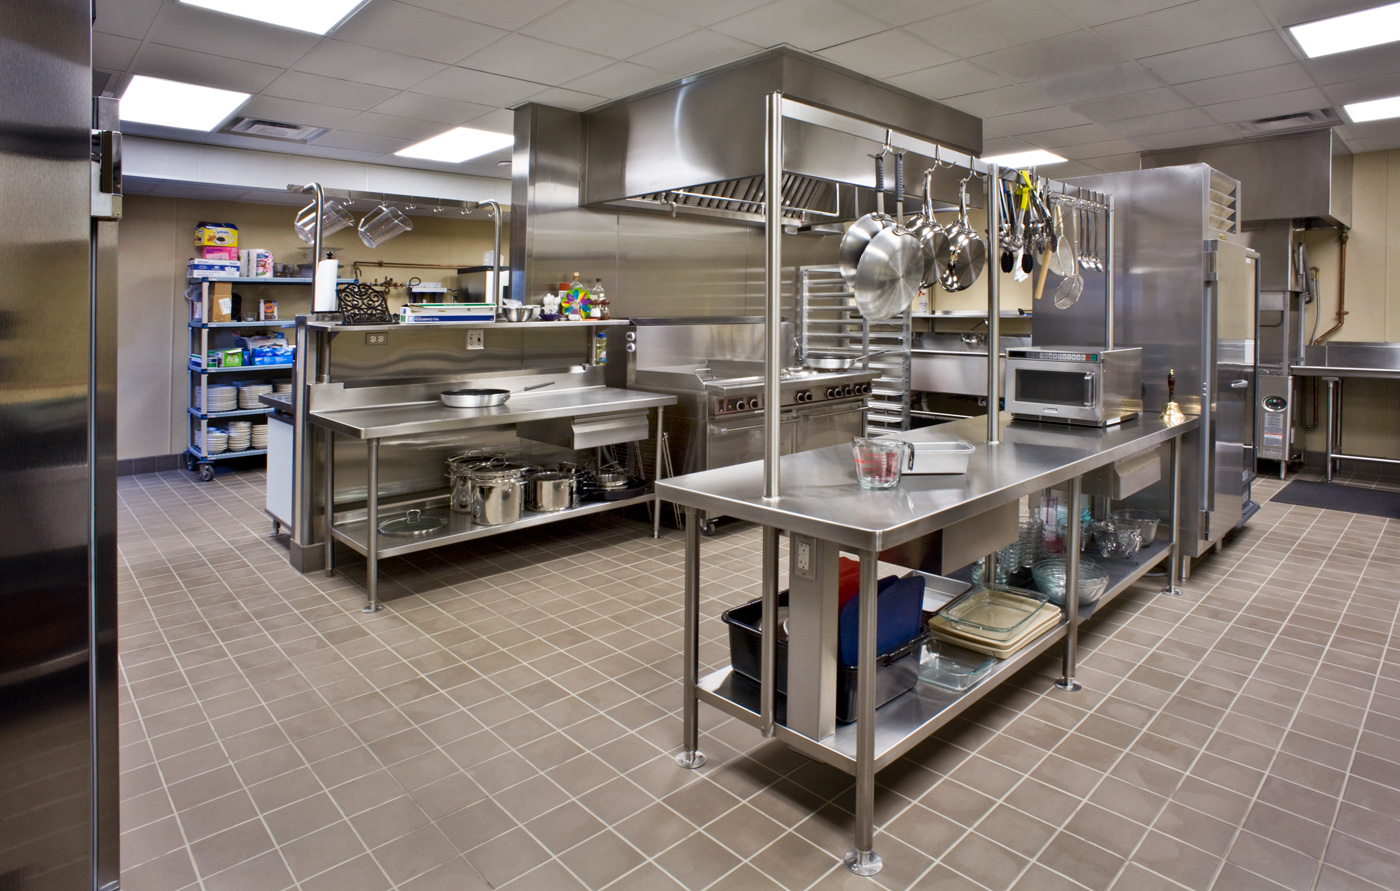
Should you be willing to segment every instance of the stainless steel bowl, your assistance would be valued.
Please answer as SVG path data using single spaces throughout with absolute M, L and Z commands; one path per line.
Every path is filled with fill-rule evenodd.
M 521 322 L 534 320 L 538 315 L 540 311 L 540 307 L 536 305 L 529 305 L 525 306 L 504 306 L 500 308 L 500 313 L 505 321 L 514 322 Z

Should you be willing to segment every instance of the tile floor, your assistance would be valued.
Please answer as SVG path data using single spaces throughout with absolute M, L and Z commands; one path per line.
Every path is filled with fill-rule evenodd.
M 1306 889 L 1393 890 L 1400 886 L 1400 637 L 1396 633 L 1400 524 L 1370 517 L 1269 504 L 1221 552 L 1198 562 L 1181 598 L 1158 596 L 1155 581 L 1126 592 L 1085 628 L 1080 694 L 1054 690 L 1055 659 L 1045 658 L 879 776 L 877 849 L 887 866 L 874 880 L 851 877 L 837 859 L 850 845 L 851 780 L 701 706 L 703 770 L 676 768 L 682 536 L 673 530 L 655 542 L 636 521 L 605 515 L 384 562 L 383 613 L 362 615 L 362 560 L 345 557 L 351 578 L 294 573 L 262 512 L 262 473 L 223 473 L 205 485 L 178 470 L 121 479 L 122 856 L 124 891 L 379 891 L 761 889 Z M 754 596 L 758 534 L 734 524 L 707 540 L 702 661 L 714 667 L 729 658 L 720 610 Z M 1261 500 L 1280 486 L 1265 478 L 1255 488 Z

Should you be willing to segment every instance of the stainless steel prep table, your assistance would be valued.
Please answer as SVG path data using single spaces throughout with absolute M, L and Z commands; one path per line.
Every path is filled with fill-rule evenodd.
M 383 547 L 378 539 L 378 456 L 380 439 L 479 428 L 566 417 L 598 416 L 628 411 L 656 409 L 659 432 L 663 407 L 676 403 L 673 396 L 597 386 L 512 394 L 504 405 L 476 409 L 450 408 L 438 401 L 314 411 L 308 413 L 311 424 L 327 429 L 325 460 L 327 493 L 333 492 L 333 432 L 365 441 L 368 453 L 366 519 L 334 524 L 332 498 L 326 497 L 325 521 L 328 537 L 326 573 L 333 572 L 330 543 L 339 540 L 367 558 L 367 612 L 381 608 L 377 598 L 378 558 L 398 555 L 573 517 L 656 500 L 654 493 L 618 500 L 586 504 L 561 511 L 531 514 L 514 523 L 497 526 L 475 525 L 462 514 L 452 514 L 443 530 Z
M 763 461 L 657 481 L 658 497 L 683 505 L 687 509 L 684 618 L 683 751 L 676 760 L 683 767 L 700 767 L 705 759 L 698 749 L 698 701 L 705 701 L 818 760 L 853 774 L 856 779 L 855 849 L 847 855 L 847 864 L 880 862 L 873 851 L 874 774 L 934 732 L 1011 674 L 1062 639 L 1065 643 L 1063 686 L 1073 690 L 1079 616 L 1077 590 L 1079 528 L 1071 522 L 1067 616 L 1053 629 L 1000 664 L 981 683 L 959 696 L 922 684 L 874 711 L 876 568 L 880 552 L 1060 484 L 1069 483 L 1073 504 L 1077 503 L 1084 473 L 1171 443 L 1171 540 L 1153 544 L 1132 561 L 1110 560 L 1110 585 L 1099 604 L 1105 604 L 1164 558 L 1169 558 L 1169 591 L 1175 592 L 1181 572 L 1177 509 L 1180 437 L 1199 425 L 1194 417 L 1172 428 L 1154 417 L 1141 417 L 1109 429 L 1021 422 L 1003 423 L 1001 443 L 986 445 L 984 419 L 974 418 L 901 434 L 909 441 L 965 440 L 977 446 L 964 476 L 905 476 L 896 488 L 879 492 L 858 487 L 849 446 L 836 446 L 782 457 L 782 497 L 771 501 L 763 499 Z M 701 509 L 763 524 L 765 572 L 777 573 L 777 529 L 816 540 L 815 550 L 852 551 L 860 556 L 860 615 L 856 723 L 840 726 L 821 714 L 824 701 L 835 701 L 834 638 L 837 603 L 836 572 L 812 572 L 817 597 L 789 600 L 789 659 L 804 658 L 805 678 L 789 664 L 785 722 L 765 726 L 763 702 L 770 694 L 725 667 L 699 679 L 700 531 L 696 516 Z M 815 664 L 802 648 L 820 649 L 831 665 Z M 763 645 L 766 665 L 771 648 L 766 620 Z M 797 731 L 794 726 L 821 727 L 815 736 Z
M 1348 342 L 1305 347 L 1304 362 L 1290 367 L 1289 371 L 1293 376 L 1321 378 L 1327 384 L 1326 479 L 1332 481 L 1336 461 L 1341 459 L 1382 464 L 1400 464 L 1400 459 L 1343 453 L 1341 442 L 1342 382 L 1346 378 L 1400 380 L 1400 344 Z

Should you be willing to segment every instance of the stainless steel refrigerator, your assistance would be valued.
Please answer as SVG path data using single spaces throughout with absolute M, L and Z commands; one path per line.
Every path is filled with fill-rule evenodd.
M 0 5 L 0 187 L 0 438 L 0 682 L 0 890 L 33 891 L 118 887 L 115 397 L 115 218 L 120 215 L 119 139 L 112 100 L 93 104 L 90 56 L 92 8 L 89 0 L 33 0 Z
M 1239 182 L 1200 163 L 1074 178 L 1067 182 L 1113 196 L 1116 257 L 1114 317 L 1115 346 L 1143 348 L 1144 413 L 1157 414 L 1167 401 L 1169 370 L 1175 370 L 1175 397 L 1186 413 L 1201 416 L 1200 428 L 1182 438 L 1181 538 L 1186 556 L 1199 557 L 1258 509 L 1248 495 L 1254 475 L 1253 440 L 1257 282 L 1257 255 L 1244 245 L 1239 229 L 1241 196 Z M 1105 274 L 1090 272 L 1080 301 L 1067 309 L 1057 309 L 1047 296 L 1034 308 L 1032 343 L 1101 346 L 1105 341 Z M 1141 506 L 1167 513 L 1165 488 L 1138 496 Z M 1052 294 L 1057 280 L 1051 275 L 1044 293 Z

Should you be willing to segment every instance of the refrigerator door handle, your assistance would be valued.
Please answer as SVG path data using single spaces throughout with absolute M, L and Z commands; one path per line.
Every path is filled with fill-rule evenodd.
M 1230 387 L 1234 389 L 1244 388 L 1248 386 L 1248 381 L 1244 379 L 1238 379 L 1231 382 Z

